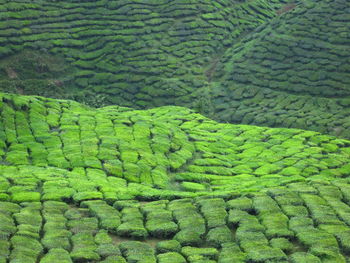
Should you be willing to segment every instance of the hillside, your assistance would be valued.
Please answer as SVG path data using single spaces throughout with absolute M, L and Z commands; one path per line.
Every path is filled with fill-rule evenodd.
M 194 1 L 170 0 L 147 1 L 140 0 L 116 1 L 101 0 L 97 1 L 44 1 L 2 0 L 0 12 L 0 53 L 2 74 L 0 84 L 1 89 L 6 92 L 18 92 L 24 94 L 74 98 L 92 105 L 113 104 L 141 108 L 173 104 L 180 105 L 189 105 L 202 93 L 197 90 L 208 87 L 207 76 L 208 64 L 213 64 L 225 48 L 237 42 L 240 37 L 276 15 L 276 11 L 286 0 L 275 0 L 231 1 L 227 0 L 213 1 L 196 0 Z M 19 61 L 14 66 L 12 60 Z
M 274 128 L 218 123 L 186 108 L 171 106 L 142 110 L 113 106 L 94 109 L 72 101 L 1 94 L 0 151 L 1 160 L 0 171 L 0 262 L 46 263 L 91 262 L 189 263 L 238 262 L 346 262 L 350 259 L 350 163 L 350 141 L 299 129 Z
M 23 94 L 72 99 L 97 107 L 108 105 L 117 105 L 141 109 L 167 105 L 187 106 L 217 121 L 275 127 L 298 128 L 311 130 L 350 139 L 350 107 L 349 34 L 349 2 L 345 0 L 322 1 L 257 0 L 184 1 L 180 0 L 145 1 L 141 0 L 115 1 L 69 1 L 65 0 L 47 1 L 2 0 L 0 11 L 0 91 Z
M 348 32 L 350 26 L 349 1 L 343 0 L 334 0 L 330 1 L 310 1 L 300 6 L 295 6 L 291 11 L 281 15 L 266 23 L 247 36 L 238 44 L 227 50 L 220 64 L 221 68 L 217 72 L 217 78 L 213 90 L 213 104 L 216 119 L 236 123 L 298 128 L 308 129 L 349 138 L 350 134 L 350 69 L 349 65 L 350 53 L 350 38 Z
M 350 263 L 350 23 L 350 2 L 346 0 L 101 0 L 0 0 L 0 263 L 298 263 Z

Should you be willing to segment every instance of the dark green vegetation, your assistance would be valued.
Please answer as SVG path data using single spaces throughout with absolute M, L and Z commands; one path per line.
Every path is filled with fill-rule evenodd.
M 21 0 L 9 1 L 2 0 L 0 12 L 2 18 L 0 22 L 0 57 L 12 60 L 11 56 L 23 52 L 23 50 L 36 51 L 46 55 L 53 54 L 62 58 L 76 70 L 62 77 L 55 76 L 70 95 L 91 104 L 107 103 L 141 108 L 171 104 L 189 105 L 208 87 L 208 76 L 224 50 L 229 47 L 245 34 L 276 15 L 276 11 L 286 0 L 262 0 L 244 1 L 236 0 L 206 1 L 202 0 L 188 1 L 178 0 L 172 1 L 168 0 L 146 1 L 132 0 L 122 1 L 118 0 L 80 1 L 25 1 Z M 3 79 L 12 83 L 15 89 L 19 89 L 28 94 L 43 94 L 24 83 L 21 88 L 16 82 L 15 71 L 18 79 L 28 79 L 18 71 L 22 68 L 35 72 L 36 68 L 25 63 L 18 68 L 10 63 L 3 66 L 3 73 L 9 75 Z M 58 91 L 56 96 L 63 96 Z M 9 89 L 3 86 L 4 91 Z M 46 70 L 50 72 L 50 66 Z M 98 94 L 99 98 L 94 97 Z
M 275 127 L 286 127 L 301 128 L 350 138 L 349 103 L 349 37 L 347 31 L 349 27 L 349 2 L 345 0 L 320 1 L 256 0 L 185 1 L 181 0 L 141 1 L 137 0 L 63 1 L 46 1 L 2 0 L 0 11 L 0 91 L 42 95 L 60 98 L 72 98 L 97 107 L 110 104 L 142 109 L 166 105 L 176 105 L 189 107 L 219 121 Z
M 350 40 L 348 28 L 350 28 L 350 2 L 345 0 L 333 0 L 331 1 L 315 1 L 305 2 L 304 6 L 296 7 L 292 12 L 288 12 L 261 26 L 239 43 L 226 51 L 221 63 L 221 69 L 217 71 L 218 75 L 216 80 L 218 88 L 212 88 L 213 96 L 212 104 L 216 115 L 218 119 L 230 122 L 272 126 L 279 126 L 308 129 L 340 136 L 350 138 L 350 63 Z
M 350 258 L 350 141 L 299 129 L 273 128 L 218 123 L 184 108 L 169 106 L 148 110 L 141 110 L 112 106 L 96 109 L 71 101 L 1 94 L 0 105 L 1 118 L 0 127 L 0 262 L 42 263 L 83 262 L 203 263 L 220 262 L 313 262 L 346 263 Z
M 23 51 L 15 55 L 0 60 L 0 90 L 12 93 L 27 94 L 40 94 L 41 96 L 54 97 L 65 97 L 66 90 L 64 85 L 71 85 L 72 83 L 69 76 L 73 68 L 67 65 L 63 58 L 50 55 L 47 53 L 36 51 L 27 51 Z

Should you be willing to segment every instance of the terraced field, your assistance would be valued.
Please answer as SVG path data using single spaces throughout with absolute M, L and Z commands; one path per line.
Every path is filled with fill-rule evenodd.
M 202 93 L 197 91 L 208 86 L 206 74 L 211 74 L 209 64 L 215 64 L 219 56 L 225 48 L 237 42 L 240 37 L 276 15 L 276 10 L 287 0 L 275 0 L 231 1 L 227 0 L 213 1 L 197 0 L 193 1 L 171 0 L 144 1 L 140 0 L 114 1 L 103 0 L 95 1 L 48 1 L 2 0 L 0 11 L 0 57 L 4 59 L 2 67 L 2 76 L 0 85 L 5 92 L 15 91 L 27 94 L 62 96 L 67 93 L 76 98 L 91 104 L 107 103 L 141 108 L 173 104 L 182 105 L 189 104 Z M 68 72 L 47 76 L 38 73 L 56 73 L 54 67 L 58 58 L 64 58 Z M 32 51 L 47 55 L 51 59 L 34 59 L 31 63 Z M 13 60 L 19 60 L 18 66 L 12 64 Z M 34 74 L 24 74 L 29 71 Z M 64 85 L 66 90 L 62 92 Z
M 349 35 L 347 30 L 350 26 L 349 10 L 350 6 L 347 0 L 316 1 L 258 0 L 183 1 L 179 0 L 144 1 L 138 0 L 114 1 L 50 1 L 2 0 L 0 10 L 0 91 L 73 99 L 98 107 L 111 104 L 141 109 L 167 105 L 186 106 L 221 122 L 239 123 L 265 126 L 307 129 L 350 139 L 350 102 Z
M 289 5 L 294 10 L 284 14 L 261 26 L 242 40 L 239 44 L 227 50 L 221 62 L 222 68 L 218 72 L 216 85 L 221 88 L 213 89 L 213 106 L 218 119 L 236 123 L 247 123 L 259 125 L 290 127 L 308 129 L 349 138 L 350 134 L 350 38 L 348 32 L 350 25 L 350 2 L 345 0 L 334 0 L 330 1 L 310 1 L 301 6 Z
M 147 110 L 137 110 L 115 106 L 93 109 L 72 101 L 1 94 L 0 107 L 1 116 L 0 129 L 0 262 L 42 263 L 69 262 L 189 263 L 238 262 L 350 262 L 350 141 L 310 131 L 296 129 L 274 128 L 218 123 L 183 107 L 168 106 Z

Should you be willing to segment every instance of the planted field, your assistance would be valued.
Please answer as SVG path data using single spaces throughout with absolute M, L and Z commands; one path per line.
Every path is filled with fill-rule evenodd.
M 0 262 L 139 262 L 188 263 L 197 262 L 347 262 L 350 258 L 350 163 L 350 141 L 310 131 L 217 123 L 185 108 L 169 106 L 146 110 L 137 110 L 115 106 L 93 109 L 72 101 L 1 94 L 0 151 Z
M 141 109 L 167 105 L 186 106 L 222 122 L 259 125 L 263 126 L 307 129 L 350 139 L 349 102 L 349 37 L 347 31 L 349 24 L 348 10 L 350 4 L 345 0 L 319 1 L 299 0 L 205 1 L 201 0 L 189 1 L 142 1 L 136 0 L 114 1 L 47 1 L 1 0 L 0 13 L 0 90 L 6 92 L 74 99 L 98 107 L 111 104 Z
M 216 60 L 220 53 L 240 37 L 276 15 L 276 11 L 286 0 L 278 0 L 231 1 L 223 0 L 214 2 L 201 0 L 189 1 L 175 0 L 141 1 L 135 0 L 119 1 L 115 0 L 111 1 L 29 1 L 18 0 L 12 1 L 2 0 L 0 12 L 0 58 L 4 59 L 0 62 L 1 74 L 0 88 L 4 91 L 21 92 L 25 94 L 60 96 L 73 96 L 88 103 L 98 106 L 102 103 L 115 104 L 140 108 L 172 104 L 184 105 L 192 103 L 198 89 L 204 89 L 208 84 L 206 74 L 210 74 L 207 65 Z M 62 64 L 71 69 L 62 74 L 58 74 L 63 69 L 57 66 Z M 36 59 L 32 54 L 46 55 L 49 59 Z M 13 60 L 19 61 L 14 65 Z
M 277 127 L 286 127 L 307 129 L 349 138 L 350 134 L 349 110 L 350 106 L 350 70 L 349 66 L 350 52 L 350 38 L 347 30 L 350 26 L 349 1 L 343 0 L 334 0 L 330 1 L 303 1 L 303 5 L 290 4 L 281 9 L 277 17 L 261 26 L 248 35 L 239 43 L 226 50 L 218 69 L 212 99 L 216 119 L 233 123 L 239 123 Z

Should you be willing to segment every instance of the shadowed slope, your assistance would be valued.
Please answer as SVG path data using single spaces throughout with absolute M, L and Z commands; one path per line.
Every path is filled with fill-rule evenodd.
M 350 123 L 349 115 L 350 111 L 350 70 L 349 66 L 350 52 L 349 44 L 350 40 L 347 30 L 350 26 L 349 10 L 350 6 L 349 2 L 344 0 L 335 0 L 331 1 L 305 1 L 305 5 L 300 6 L 260 27 L 247 37 L 239 44 L 228 50 L 221 62 L 222 68 L 218 70 L 218 82 L 212 87 L 213 97 L 212 103 L 216 119 L 232 122 L 263 125 L 302 128 L 349 137 Z
M 96 106 L 102 103 L 115 104 L 140 108 L 172 104 L 189 105 L 198 97 L 197 90 L 207 86 L 207 65 L 215 61 L 225 48 L 231 45 L 240 37 L 276 15 L 275 11 L 284 0 L 269 1 L 265 0 L 243 1 L 205 1 L 201 0 L 189 1 L 176 0 L 146 1 L 131 0 L 125 1 L 35 1 L 27 2 L 19 1 L 2 1 L 0 28 L 0 57 L 16 54 L 25 48 L 31 52 L 36 51 L 65 58 L 67 64 L 73 66 L 69 74 L 57 78 L 66 86 L 66 95 Z M 42 93 L 32 88 L 26 77 L 19 74 L 17 79 L 4 78 L 0 84 L 3 91 L 9 92 L 10 83 L 14 92 L 19 88 L 23 89 L 24 94 L 43 95 L 41 94 L 62 95 L 51 87 L 44 93 L 45 87 L 41 87 Z M 16 71 L 11 63 L 3 65 L 3 72 Z M 19 78 L 23 83 L 16 82 Z

